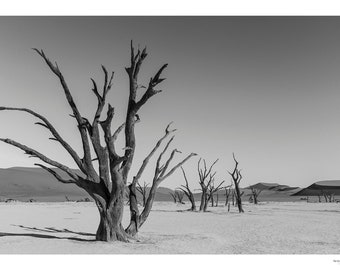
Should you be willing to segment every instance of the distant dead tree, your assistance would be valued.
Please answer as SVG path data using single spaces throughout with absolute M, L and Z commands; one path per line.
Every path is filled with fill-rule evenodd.
M 136 194 L 136 186 L 151 158 L 160 146 L 163 141 L 171 134 L 177 130 L 170 130 L 170 124 L 166 127 L 164 136 L 159 140 L 151 151 L 143 161 L 141 166 L 138 171 L 132 182 L 129 186 L 130 194 L 130 221 L 129 225 L 126 229 L 127 233 L 132 236 L 136 235 L 136 234 L 147 219 L 150 213 L 154 200 L 157 189 L 162 182 L 176 171 L 180 167 L 192 157 L 196 155 L 194 152 L 188 155 L 181 161 L 175 165 L 170 169 L 170 165 L 176 153 L 182 153 L 176 149 L 172 150 L 169 157 L 161 164 L 164 155 L 167 151 L 174 138 L 174 136 L 171 137 L 158 157 L 155 168 L 152 182 L 147 199 L 146 198 L 145 206 L 140 214 L 137 203 Z
M 27 113 L 39 119 L 37 124 L 47 129 L 52 135 L 51 139 L 58 142 L 70 155 L 81 172 L 76 171 L 61 163 L 49 158 L 38 151 L 13 140 L 1 138 L 0 140 L 23 150 L 26 154 L 39 159 L 53 168 L 40 164 L 36 164 L 51 174 L 59 181 L 66 184 L 74 184 L 86 191 L 95 202 L 99 212 L 100 220 L 96 235 L 96 241 L 120 241 L 127 242 L 129 237 L 122 225 L 122 220 L 124 204 L 124 194 L 130 170 L 133 163 L 136 145 L 135 124 L 140 120 L 138 112 L 152 97 L 162 91 L 155 88 L 166 79 L 160 77 L 167 64 L 162 65 L 146 86 L 141 86 L 138 78 L 143 62 L 147 56 L 146 49 L 136 51 L 131 41 L 130 52 L 130 65 L 125 69 L 128 75 L 129 91 L 128 104 L 124 122 L 113 133 L 111 125 L 114 115 L 114 108 L 107 101 L 107 95 L 111 88 L 114 72 L 109 73 L 106 68 L 102 66 L 104 77 L 101 91 L 95 80 L 91 78 L 92 84 L 92 90 L 97 99 L 97 104 L 93 119 L 89 120 L 81 114 L 71 93 L 68 85 L 57 63 L 48 59 L 43 50 L 34 49 L 43 59 L 52 73 L 56 76 L 61 85 L 68 103 L 72 111 L 72 117 L 76 120 L 83 152 L 80 156 L 63 138 L 49 120 L 32 110 L 24 108 L 0 107 L 0 111 L 19 111 Z M 150 209 L 150 202 L 152 202 L 156 187 L 165 177 L 170 175 L 177 167 L 165 174 L 167 168 L 172 158 L 163 166 L 157 166 L 154 181 L 158 183 L 152 186 L 143 217 L 139 224 L 143 223 Z M 124 152 L 121 156 L 115 147 L 119 133 L 124 130 L 125 142 Z M 106 116 L 101 120 L 102 113 L 107 104 Z M 67 178 L 57 172 L 54 167 L 58 168 L 65 174 Z M 141 90 L 141 87 L 145 89 L 143 93 L 137 94 L 137 90 Z M 105 145 L 100 144 L 102 140 Z M 94 166 L 98 166 L 97 171 Z
M 194 196 L 189 186 L 186 174 L 182 166 L 181 168 L 185 182 L 185 185 L 180 185 L 182 186 L 178 189 L 182 190 L 190 202 L 191 204 L 191 208 L 188 210 L 192 211 L 196 211 L 196 207 L 195 200 Z
M 238 169 L 238 164 L 239 164 L 235 157 L 234 152 L 233 154 L 233 158 L 235 162 L 235 166 L 233 172 L 229 172 L 229 173 L 231 176 L 234 184 L 235 190 L 235 195 L 236 203 L 238 207 L 239 213 L 243 213 L 244 211 L 242 205 L 242 201 L 241 197 L 242 195 L 240 191 L 239 184 L 242 179 L 242 177 L 240 169 Z
M 214 161 L 210 167 L 208 169 L 207 166 L 206 162 L 203 158 L 203 167 L 201 165 L 201 161 L 202 159 L 199 159 L 198 164 L 199 182 L 201 189 L 202 193 L 201 195 L 201 199 L 199 211 L 203 211 L 204 213 L 207 209 L 208 203 L 208 189 L 210 185 L 210 184 L 214 179 L 216 172 L 212 172 L 213 166 L 217 163 L 218 159 Z
M 139 183 L 137 183 L 137 187 L 136 188 L 138 192 L 142 195 L 142 205 L 144 208 L 146 204 L 147 194 L 147 188 L 149 184 L 146 184 L 145 181 L 142 187 Z
M 171 192 L 169 193 L 173 199 L 174 203 L 177 203 L 177 196 L 175 192 L 173 193 Z
M 316 195 L 318 196 L 318 202 L 321 203 L 321 196 L 320 195 Z
M 175 192 L 176 198 L 177 196 L 178 203 L 183 204 L 185 203 L 183 201 L 185 193 L 182 191 L 176 190 Z
M 329 194 L 324 193 L 326 194 L 324 195 L 326 199 L 326 203 L 328 198 L 328 200 L 329 204 L 330 202 L 334 202 L 334 194 L 328 193 Z
M 208 186 L 208 196 L 207 200 L 211 202 L 211 206 L 213 207 L 215 206 L 214 201 L 214 194 L 216 193 L 218 196 L 218 191 L 222 189 L 223 189 L 222 185 L 224 182 L 223 180 L 216 188 L 214 185 L 214 180 L 210 182 Z M 217 196 L 217 202 L 215 203 L 218 203 L 218 198 Z M 207 208 L 207 203 L 206 206 Z M 217 204 L 216 205 L 217 207 Z
M 227 206 L 229 202 L 230 195 L 232 194 L 232 185 L 228 185 L 230 186 L 225 186 L 224 188 L 225 192 L 224 197 L 225 195 L 225 206 Z
M 254 204 L 258 204 L 258 197 L 262 191 L 263 190 L 255 189 L 254 187 L 250 187 L 252 195 L 253 201 Z

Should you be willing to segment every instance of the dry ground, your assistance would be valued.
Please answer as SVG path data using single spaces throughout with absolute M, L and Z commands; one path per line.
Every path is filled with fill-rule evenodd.
M 84 253 L 127 254 L 131 253 L 148 254 L 258 254 L 340 254 L 340 204 L 295 202 L 288 203 L 276 202 L 264 203 L 256 206 L 245 203 L 245 214 L 238 214 L 235 207 L 229 214 L 224 206 L 209 208 L 210 212 L 202 213 L 184 211 L 189 205 L 178 205 L 168 202 L 156 202 L 153 210 L 138 235 L 139 242 L 133 243 L 103 243 L 93 241 L 99 217 L 94 203 L 80 203 L 67 202 L 63 203 L 0 203 L 0 254 L 39 253 L 80 254 Z M 126 206 L 124 220 L 125 225 L 128 220 L 128 208 Z

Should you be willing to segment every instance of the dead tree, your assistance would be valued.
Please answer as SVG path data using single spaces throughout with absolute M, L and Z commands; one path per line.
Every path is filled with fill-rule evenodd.
M 50 166 L 59 168 L 66 174 L 66 178 L 53 169 L 42 164 L 36 164 L 50 173 L 59 181 L 66 184 L 74 184 L 83 189 L 92 197 L 96 204 L 100 215 L 100 222 L 96 234 L 96 240 L 105 241 L 128 241 L 128 236 L 122 226 L 122 219 L 124 204 L 124 194 L 129 172 L 133 162 L 136 146 L 135 125 L 139 118 L 138 113 L 141 107 L 162 90 L 155 89 L 165 80 L 160 76 L 168 64 L 163 65 L 149 81 L 143 93 L 137 97 L 137 90 L 141 90 L 138 77 L 143 61 L 147 56 L 146 49 L 135 51 L 131 41 L 130 65 L 125 69 L 129 79 L 129 91 L 128 104 L 124 123 L 112 132 L 111 124 L 114 117 L 114 108 L 108 104 L 105 118 L 101 120 L 102 113 L 106 105 L 107 95 L 111 88 L 114 72 L 109 73 L 103 65 L 104 80 L 101 91 L 95 80 L 91 79 L 93 85 L 92 90 L 97 99 L 97 106 L 92 120 L 85 118 L 80 112 L 63 75 L 57 63 L 48 59 L 43 50 L 34 49 L 46 63 L 50 70 L 57 78 L 61 85 L 68 103 L 72 111 L 72 116 L 76 121 L 81 141 L 83 152 L 81 156 L 65 141 L 53 125 L 43 116 L 29 109 L 23 108 L 17 108 L 1 107 L 0 110 L 7 110 L 20 111 L 30 114 L 39 119 L 38 124 L 49 130 L 52 135 L 51 139 L 60 143 L 73 159 L 81 173 L 79 173 L 31 148 L 13 140 L 1 138 L 1 141 L 19 148 L 29 155 L 38 158 Z M 116 141 L 119 134 L 124 130 L 125 142 L 124 152 L 121 156 L 116 149 Z M 98 163 L 98 170 L 94 169 Z M 92 145 L 94 153 L 90 150 Z M 104 141 L 104 147 L 100 142 Z
M 182 166 L 181 168 L 185 182 L 185 185 L 180 185 L 182 186 L 178 189 L 182 190 L 190 202 L 191 204 L 191 208 L 188 210 L 192 211 L 196 211 L 196 207 L 195 200 L 194 196 L 189 186 L 187 178 L 184 170 Z
M 229 198 L 232 192 L 232 185 L 228 185 L 230 186 L 226 186 L 224 187 L 225 191 L 225 195 L 224 193 L 225 199 L 225 206 L 227 206 L 229 202 Z
M 165 130 L 165 135 L 159 140 L 151 151 L 143 161 L 142 164 L 132 182 L 129 186 L 130 194 L 130 221 L 129 225 L 125 230 L 129 235 L 134 236 L 147 219 L 150 213 L 154 200 L 157 189 L 162 182 L 176 171 L 180 167 L 192 157 L 196 155 L 194 152 L 188 155 L 182 160 L 170 169 L 169 168 L 172 161 L 176 153 L 181 153 L 179 150 L 175 149 L 171 152 L 167 160 L 162 164 L 161 163 L 164 155 L 167 151 L 174 138 L 174 136 L 169 140 L 161 153 L 160 153 L 156 162 L 152 183 L 145 205 L 141 213 L 139 211 L 135 194 L 136 186 L 151 158 L 160 146 L 163 141 L 172 133 L 177 130 L 170 130 L 170 123 Z
M 205 212 L 207 208 L 208 204 L 208 189 L 210 185 L 210 184 L 214 179 L 216 172 L 212 172 L 213 166 L 217 163 L 218 159 L 213 162 L 209 169 L 207 167 L 206 162 L 203 158 L 203 168 L 201 165 L 201 159 L 199 159 L 198 164 L 199 182 L 201 189 L 202 193 L 201 195 L 201 199 L 199 211 L 201 211 Z
M 209 201 L 210 199 L 211 203 L 212 208 L 213 207 L 215 206 L 214 201 L 214 194 L 217 193 L 218 195 L 218 191 L 224 188 L 222 187 L 221 187 L 224 182 L 223 180 L 216 188 L 214 185 L 214 181 L 215 180 L 211 181 L 208 187 L 208 196 L 207 200 Z M 207 207 L 207 202 L 205 206 Z
M 254 187 L 250 187 L 253 199 L 253 203 L 256 204 L 258 204 L 258 197 L 262 191 L 263 190 L 255 189 Z
M 148 184 L 146 184 L 145 181 L 142 187 L 138 182 L 137 184 L 137 188 L 136 186 L 137 191 L 141 194 L 142 198 L 142 203 L 143 207 L 145 206 L 146 202 L 147 194 L 147 190 Z
M 325 197 L 325 202 L 328 202 L 328 198 L 326 194 L 324 193 L 323 192 L 324 199 Z
M 173 199 L 173 200 L 176 205 L 177 201 L 177 198 L 176 193 L 169 192 L 171 193 L 169 193 Z
M 244 211 L 242 207 L 242 201 L 241 197 L 242 195 L 239 188 L 239 184 L 242 178 L 241 172 L 239 168 L 238 170 L 238 162 L 235 157 L 234 152 L 233 154 L 233 158 L 235 162 L 235 166 L 233 172 L 229 172 L 229 173 L 231 176 L 234 184 L 235 190 L 235 195 L 236 203 L 238 207 L 239 213 L 243 213 Z
M 177 196 L 178 203 L 183 204 L 185 204 L 183 201 L 185 193 L 182 191 L 177 191 L 179 190 L 175 191 L 175 195 Z

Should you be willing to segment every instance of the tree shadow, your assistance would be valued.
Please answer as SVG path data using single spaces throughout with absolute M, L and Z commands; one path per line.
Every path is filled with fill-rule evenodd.
M 86 242 L 93 242 L 97 240 L 93 239 L 86 239 L 75 237 L 62 237 L 53 235 L 37 233 L 14 233 L 0 232 L 0 237 L 9 236 L 26 236 L 38 238 L 51 239 L 71 240 L 75 241 Z M 12 225 L 28 230 L 38 232 L 59 233 L 70 233 L 79 235 L 84 236 L 95 236 L 95 234 L 81 232 L 77 232 L 66 229 L 58 229 L 51 227 L 46 227 L 42 229 L 41 228 L 22 226 L 24 225 Z
M 15 226 L 29 230 L 42 232 L 57 233 L 71 233 L 83 236 L 95 236 L 95 234 L 91 233 L 79 232 L 73 231 L 66 229 L 57 229 L 53 227 L 46 227 L 43 229 L 34 227 L 30 227 L 21 225 L 12 225 Z

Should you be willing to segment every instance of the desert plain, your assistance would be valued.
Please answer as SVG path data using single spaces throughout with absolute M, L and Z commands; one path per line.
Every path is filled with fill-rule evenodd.
M 245 213 L 239 214 L 236 207 L 232 206 L 229 213 L 222 203 L 217 207 L 209 208 L 208 212 L 204 213 L 187 211 L 189 204 L 176 204 L 172 202 L 155 202 L 153 209 L 148 219 L 139 232 L 135 241 L 128 243 L 116 242 L 112 243 L 98 242 L 94 241 L 99 218 L 95 204 L 91 202 L 20 202 L 0 203 L 0 253 L 5 254 L 340 254 L 340 233 L 339 226 L 340 204 L 334 203 L 308 203 L 304 200 L 295 202 L 261 202 L 257 205 L 244 202 Z M 124 215 L 123 224 L 127 225 L 129 218 L 129 209 L 126 205 Z

